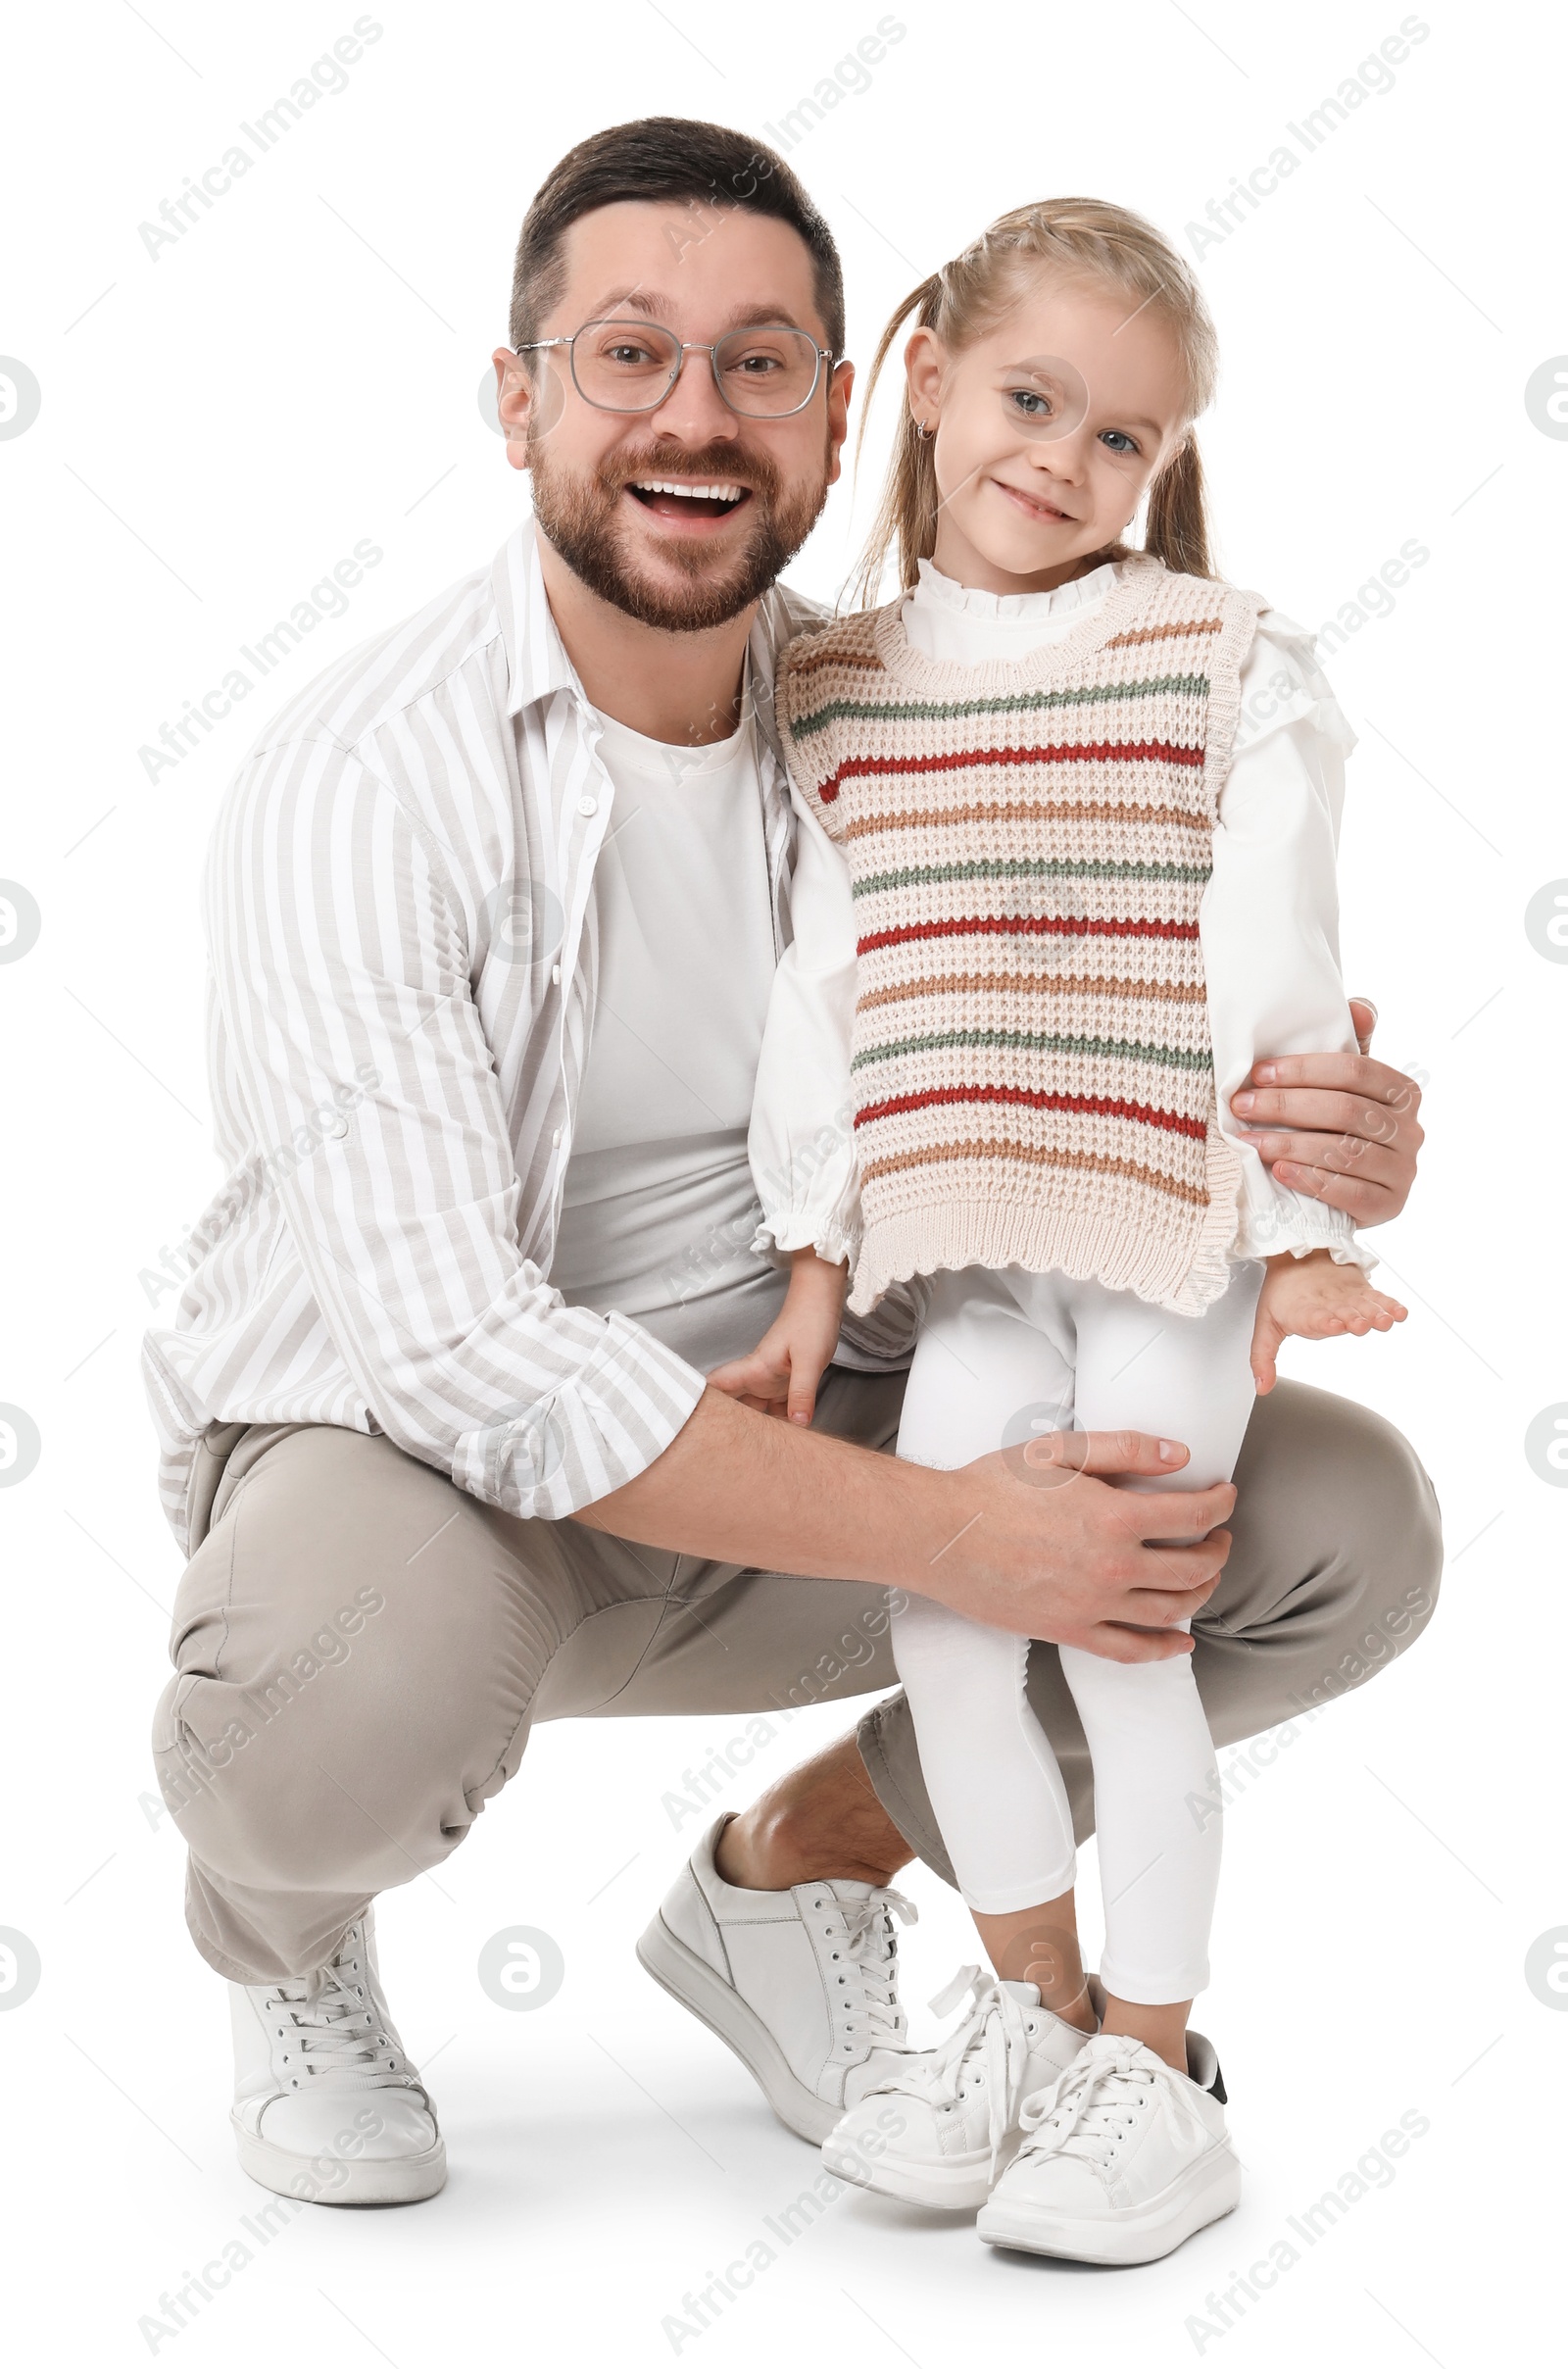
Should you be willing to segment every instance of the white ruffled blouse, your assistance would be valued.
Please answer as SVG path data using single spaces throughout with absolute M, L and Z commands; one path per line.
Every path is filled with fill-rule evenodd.
M 1336 861 L 1346 760 L 1356 739 L 1313 658 L 1313 636 L 1275 610 L 1264 610 L 1241 672 L 1241 713 L 1231 768 L 1221 794 L 1211 874 L 1199 913 L 1220 1125 L 1241 1152 L 1243 1174 L 1234 1260 L 1328 1248 L 1338 1261 L 1372 1266 L 1348 1216 L 1277 1183 L 1231 1113 L 1230 1101 L 1259 1058 L 1356 1048 L 1339 962 Z M 800 829 L 791 898 L 794 938 L 774 977 L 748 1144 L 763 1218 L 753 1247 L 778 1257 L 808 1245 L 831 1261 L 854 1257 L 858 1230 L 849 1061 L 856 995 L 856 930 L 847 864 L 804 801 L 792 792 Z M 962 665 L 1015 661 L 1069 632 L 1105 601 L 1118 575 L 1115 562 L 1049 592 L 1004 597 L 960 586 L 924 561 L 901 617 L 911 646 L 926 659 Z

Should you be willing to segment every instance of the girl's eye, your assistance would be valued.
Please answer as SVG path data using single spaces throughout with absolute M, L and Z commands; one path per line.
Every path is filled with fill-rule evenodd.
M 1026 418 L 1034 420 L 1050 417 L 1052 408 L 1049 398 L 1037 390 L 1031 389 L 1008 389 L 1007 398 L 1009 405 Z
M 1103 431 L 1102 439 L 1112 452 L 1138 457 L 1140 449 L 1135 440 L 1124 431 Z

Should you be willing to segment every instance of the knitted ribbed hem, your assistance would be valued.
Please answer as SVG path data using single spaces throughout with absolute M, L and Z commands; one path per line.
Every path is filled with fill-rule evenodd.
M 1242 1157 L 1211 1116 L 1208 1126 L 1205 1180 L 1209 1198 L 1186 1280 L 1177 1299 L 1169 1304 L 1176 1312 L 1200 1314 L 1228 1288 L 1232 1265 L 1232 1252 L 1237 1233 L 1242 1176 Z
M 1217 814 L 1222 793 L 1231 765 L 1241 707 L 1241 668 L 1255 637 L 1258 615 L 1268 604 L 1262 595 L 1227 585 L 1215 584 L 1221 596 L 1222 629 L 1210 658 L 1210 689 L 1206 708 L 1204 782 L 1211 812 Z
M 1235 1230 L 1234 1190 L 1227 1209 L 1210 1205 L 1197 1239 L 1151 1238 L 1109 1219 L 1046 1209 L 1031 1209 L 1013 1201 L 953 1202 L 913 1208 L 868 1223 L 848 1305 L 853 1313 L 867 1313 L 890 1287 L 912 1277 L 975 1265 L 995 1269 L 1015 1265 L 1035 1273 L 1056 1273 L 1129 1292 L 1173 1313 L 1198 1316 L 1227 1289 L 1231 1267 L 1223 1252 Z

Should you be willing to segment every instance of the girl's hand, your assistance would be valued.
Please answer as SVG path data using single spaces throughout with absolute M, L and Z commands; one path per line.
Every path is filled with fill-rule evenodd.
M 1359 1266 L 1336 1263 L 1326 1249 L 1298 1259 L 1288 1253 L 1269 1259 L 1256 1313 L 1250 1360 L 1259 1395 L 1265 1395 L 1275 1386 L 1277 1350 L 1288 1336 L 1321 1339 L 1345 1333 L 1363 1335 L 1374 1329 L 1386 1332 L 1408 1315 L 1405 1307 L 1373 1288 Z
M 818 1384 L 836 1350 L 848 1278 L 846 1264 L 829 1264 L 808 1249 L 792 1253 L 791 1281 L 782 1309 L 753 1353 L 723 1364 L 708 1376 L 710 1386 L 749 1407 L 805 1425 L 812 1420 Z

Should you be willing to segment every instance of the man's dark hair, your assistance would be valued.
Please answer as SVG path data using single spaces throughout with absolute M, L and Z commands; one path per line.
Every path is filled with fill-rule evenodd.
M 724 125 L 659 116 L 608 128 L 577 144 L 549 173 L 524 217 L 514 263 L 510 327 L 514 350 L 533 340 L 564 286 L 563 239 L 570 224 L 595 210 L 618 202 L 691 203 L 694 239 L 702 236 L 727 207 L 783 221 L 798 233 L 813 259 L 815 299 L 833 354 L 844 351 L 845 318 L 842 268 L 832 232 L 782 157 L 769 147 Z

